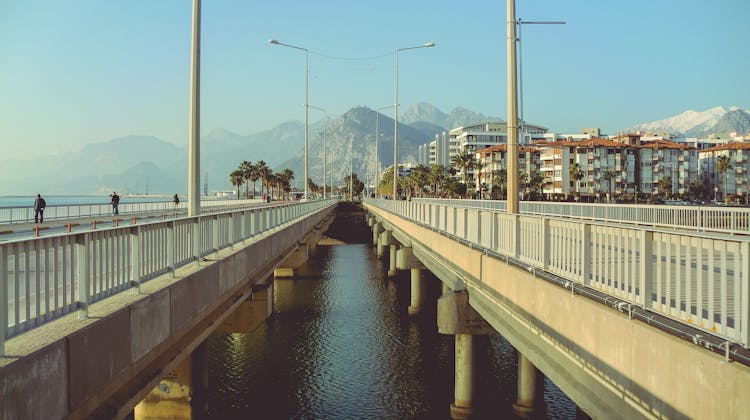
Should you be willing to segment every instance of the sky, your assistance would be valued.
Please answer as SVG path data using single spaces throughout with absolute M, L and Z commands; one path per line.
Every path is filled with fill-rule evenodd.
M 305 57 L 302 51 L 267 43 L 270 38 L 309 49 L 309 102 L 335 117 L 355 106 L 383 107 L 394 103 L 395 49 L 435 42 L 435 47 L 399 52 L 399 101 L 402 113 L 411 103 L 428 102 L 447 112 L 457 106 L 506 119 L 506 2 L 497 0 L 381 0 L 376 2 L 352 0 L 204 0 L 202 6 L 201 133 L 221 128 L 244 135 L 263 131 L 283 122 L 304 119 Z M 179 145 L 187 145 L 190 60 L 191 0 L 75 0 L 71 1 L 0 0 L 0 161 L 65 151 L 131 134 L 152 135 Z M 566 0 L 516 0 L 517 17 L 524 20 L 565 20 L 565 25 L 524 26 L 522 34 L 524 119 L 560 133 L 578 132 L 582 127 L 599 127 L 611 133 L 636 124 L 669 117 L 690 109 L 700 111 L 722 105 L 750 108 L 750 57 L 747 47 L 750 0 L 640 0 L 618 1 Z M 310 109 L 310 122 L 320 120 L 320 112 Z

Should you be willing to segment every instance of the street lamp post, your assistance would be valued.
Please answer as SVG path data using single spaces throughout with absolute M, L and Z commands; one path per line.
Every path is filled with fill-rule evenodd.
M 375 192 L 377 197 L 377 188 L 379 184 L 380 175 L 379 146 L 379 137 L 383 135 L 379 133 L 379 114 L 381 110 L 389 109 L 394 107 L 394 105 L 390 105 L 379 108 L 375 110 L 376 114 L 375 146 Z
M 188 216 L 196 216 L 200 215 L 200 42 L 201 4 L 200 0 L 193 0 L 192 21 L 192 38 L 190 76 L 189 132 L 189 160 L 188 191 Z
M 327 112 L 325 109 L 317 107 L 311 105 L 307 105 L 311 108 L 316 109 L 323 112 L 324 116 L 324 128 L 323 137 L 324 141 L 323 152 L 323 199 L 327 198 L 326 197 L 326 191 L 327 161 L 326 157 L 327 143 Z
M 309 80 L 309 49 L 279 42 L 278 40 L 273 39 L 269 39 L 269 43 L 296 49 L 305 52 L 306 69 L 305 72 L 305 120 L 304 143 L 304 199 L 309 201 L 308 190 L 308 109 L 309 107 L 308 98 L 309 88 L 308 90 Z
M 394 168 L 393 185 L 393 199 L 397 200 L 398 168 L 398 55 L 399 51 L 402 51 L 421 48 L 434 47 L 434 43 L 430 42 L 419 46 L 401 48 L 397 48 L 395 52 L 396 59 L 395 74 L 395 91 L 394 114 L 394 163 L 393 170 Z

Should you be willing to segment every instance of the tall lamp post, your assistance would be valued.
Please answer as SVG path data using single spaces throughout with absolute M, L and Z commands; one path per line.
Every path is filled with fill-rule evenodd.
M 192 9 L 192 36 L 190 82 L 189 127 L 189 159 L 188 190 L 188 216 L 200 216 L 200 95 L 200 19 L 201 4 L 200 0 L 193 0 Z
M 305 72 L 305 121 L 304 144 L 304 200 L 309 200 L 308 189 L 308 114 L 309 105 L 308 101 L 309 69 L 309 49 L 288 44 L 282 43 L 275 39 L 269 39 L 269 43 L 296 49 L 305 52 L 306 69 Z
M 324 141 L 323 152 L 323 199 L 327 198 L 326 197 L 326 191 L 327 161 L 326 157 L 327 143 L 327 112 L 325 109 L 310 105 L 308 105 L 309 107 L 323 112 L 324 116 L 324 128 L 323 137 Z
M 394 163 L 393 170 L 394 168 L 393 185 L 393 199 L 396 200 L 398 196 L 397 194 L 398 182 L 398 53 L 402 51 L 421 48 L 434 47 L 436 43 L 431 42 L 418 46 L 402 48 L 397 48 L 395 52 L 396 59 L 395 72 L 395 91 L 394 114 Z
M 375 110 L 376 114 L 376 119 L 375 142 L 375 185 L 375 193 L 377 197 L 377 188 L 379 184 L 380 174 L 379 148 L 379 138 L 382 134 L 379 133 L 379 115 L 381 110 L 389 109 L 394 107 L 396 105 L 390 105 L 379 108 Z

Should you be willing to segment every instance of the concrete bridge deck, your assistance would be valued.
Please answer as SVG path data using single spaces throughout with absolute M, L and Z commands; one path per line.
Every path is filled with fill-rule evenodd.
M 287 258 L 300 256 L 302 246 L 307 256 L 308 245 L 314 247 L 335 209 L 335 202 L 306 203 L 287 208 L 285 214 L 279 210 L 240 211 L 231 221 L 256 220 L 258 226 L 237 223 L 238 231 L 253 234 L 234 236 L 225 244 L 217 231 L 212 237 L 217 240 L 200 258 L 143 282 L 138 281 L 132 292 L 121 292 L 93 303 L 77 302 L 74 309 L 34 328 L 27 329 L 4 342 L 4 356 L 0 358 L 0 418 L 112 418 L 126 416 L 154 387 L 165 374 L 175 369 L 200 343 L 245 302 L 261 295 L 268 301 L 266 280 Z M 0 246 L 0 262 L 3 284 L 7 284 L 8 250 Z M 218 216 L 214 216 L 208 221 L 218 227 Z M 262 217 L 269 223 L 260 224 Z M 13 329 L 4 328 L 4 334 Z

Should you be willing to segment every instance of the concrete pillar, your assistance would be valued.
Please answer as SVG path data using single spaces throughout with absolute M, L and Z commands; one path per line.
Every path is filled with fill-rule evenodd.
M 536 406 L 537 384 L 540 382 L 541 374 L 535 366 L 524 356 L 519 351 L 518 372 L 518 393 L 517 400 L 513 407 L 514 412 L 520 417 L 525 418 L 530 418 L 540 407 Z
M 397 273 L 396 266 L 396 254 L 398 249 L 397 245 L 393 244 L 390 245 L 389 264 L 388 277 L 395 277 Z
M 379 239 L 379 237 L 382 232 L 382 224 L 378 223 L 374 223 L 372 226 L 373 238 L 373 245 L 378 245 Z
M 473 411 L 472 405 L 474 393 L 474 378 L 475 374 L 474 347 L 474 336 L 470 334 L 455 334 L 455 376 L 454 401 L 450 407 L 451 418 L 456 419 L 469 419 Z
M 466 291 L 455 292 L 450 291 L 443 294 L 438 301 L 438 333 L 455 335 L 455 377 L 454 400 L 450 407 L 451 417 L 455 419 L 465 419 L 470 417 L 472 413 L 472 404 L 474 396 L 475 357 L 474 350 L 475 340 L 474 335 L 485 335 L 495 333 L 492 328 L 468 303 L 469 298 Z
M 193 414 L 191 406 L 191 390 L 192 368 L 191 357 L 187 357 L 183 362 L 178 365 L 176 369 L 168 374 L 160 381 L 159 385 L 150 392 L 134 409 L 134 418 L 137 420 L 156 419 L 189 419 L 193 418 Z
M 410 269 L 411 277 L 411 303 L 408 309 L 409 315 L 417 315 L 423 308 L 426 297 L 426 287 L 423 269 Z
M 378 258 L 382 258 L 385 256 L 386 248 L 391 244 L 392 240 L 392 232 L 387 230 L 380 232 L 377 244 L 377 254 Z M 395 257 L 394 262 L 395 264 Z

